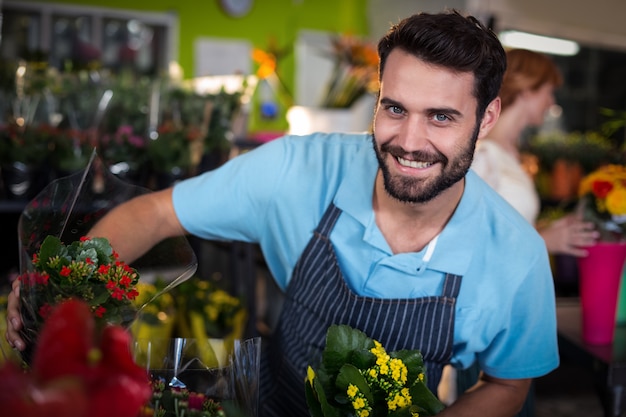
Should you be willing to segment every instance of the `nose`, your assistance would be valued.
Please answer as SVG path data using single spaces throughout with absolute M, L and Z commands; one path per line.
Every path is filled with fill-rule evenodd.
M 425 148 L 430 142 L 430 135 L 427 121 L 416 115 L 407 117 L 401 124 L 398 130 L 397 139 L 397 144 L 407 151 L 412 151 Z

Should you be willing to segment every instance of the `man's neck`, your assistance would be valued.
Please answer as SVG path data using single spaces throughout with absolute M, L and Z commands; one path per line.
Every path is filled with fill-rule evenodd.
M 386 192 L 381 172 L 379 171 L 376 178 L 373 200 L 373 206 L 376 218 L 376 223 L 394 253 L 416 252 L 421 250 L 436 236 L 442 231 L 454 212 L 461 198 L 464 189 L 465 179 L 459 182 L 443 192 L 435 198 L 425 203 L 405 203 L 394 198 Z

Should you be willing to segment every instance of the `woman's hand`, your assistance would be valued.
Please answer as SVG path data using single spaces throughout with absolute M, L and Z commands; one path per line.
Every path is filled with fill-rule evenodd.
M 578 216 L 571 214 L 554 221 L 543 227 L 539 227 L 538 230 L 545 242 L 549 253 L 570 255 L 578 257 L 583 257 L 587 255 L 585 248 L 594 244 L 599 237 L 599 233 L 595 228 L 593 223 L 582 221 Z

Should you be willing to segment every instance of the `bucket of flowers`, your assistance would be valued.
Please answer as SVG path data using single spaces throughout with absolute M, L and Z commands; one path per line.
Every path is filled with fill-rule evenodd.
M 422 355 L 418 350 L 402 350 L 388 353 L 382 344 L 358 330 L 346 325 L 333 325 L 328 329 L 325 348 L 323 352 L 320 366 L 316 369 L 309 365 L 305 385 L 305 394 L 311 416 L 316 417 L 345 416 L 369 417 L 392 416 L 433 416 L 445 407 L 428 388 L 425 381 L 425 370 Z
M 615 328 L 616 314 L 624 264 L 626 257 L 626 166 L 611 164 L 600 167 L 581 180 L 579 191 L 580 200 L 577 208 L 583 219 L 592 222 L 599 233 L 599 239 L 594 245 L 587 247 L 587 256 L 578 258 L 579 288 L 581 303 L 583 340 L 593 344 L 608 344 L 613 341 Z

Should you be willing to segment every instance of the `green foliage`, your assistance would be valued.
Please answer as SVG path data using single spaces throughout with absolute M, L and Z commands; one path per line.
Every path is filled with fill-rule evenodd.
M 606 137 L 595 131 L 565 133 L 556 131 L 535 136 L 529 142 L 525 151 L 526 151 L 538 157 L 541 168 L 547 171 L 551 171 L 556 161 L 560 159 L 568 161 L 580 163 L 584 172 L 591 172 L 599 166 L 605 163 L 612 162 L 618 155 L 614 146 Z
M 30 166 L 40 164 L 45 160 L 53 146 L 59 131 L 47 125 L 33 126 L 19 126 L 15 124 L 9 124 L 8 126 L 0 127 L 0 163 L 6 164 L 14 162 L 20 162 Z
M 419 412 L 421 416 L 433 416 L 445 407 L 428 388 L 425 382 L 423 357 L 418 350 L 402 350 L 387 354 L 383 347 L 362 332 L 345 325 L 333 325 L 328 330 L 321 363 L 318 369 L 309 368 L 305 390 L 305 394 L 310 413 L 314 417 L 324 417 L 357 416 L 364 411 L 373 417 L 382 416 L 409 417 L 414 412 Z M 396 398 L 404 388 L 410 393 L 410 399 L 403 405 L 391 406 L 391 398 Z M 406 368 L 406 380 L 392 372 L 393 367 L 402 369 Z M 358 407 L 354 405 L 357 398 L 360 403 Z

